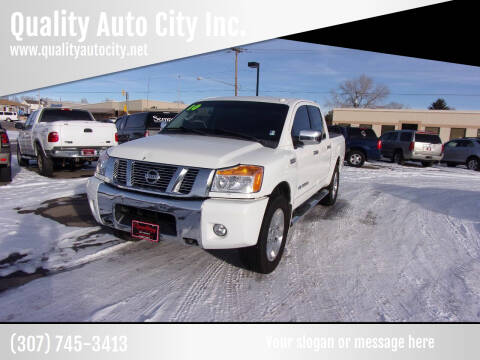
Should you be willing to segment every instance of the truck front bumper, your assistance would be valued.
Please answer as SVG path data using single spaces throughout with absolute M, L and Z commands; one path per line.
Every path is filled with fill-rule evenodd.
M 120 189 L 104 182 L 93 176 L 87 183 L 87 192 L 89 204 L 93 215 L 100 224 L 123 231 L 131 232 L 131 219 L 142 221 L 143 217 L 147 217 L 144 221 L 155 221 L 160 227 L 160 239 L 173 239 L 188 243 L 196 243 L 204 249 L 225 249 L 246 247 L 256 245 L 265 210 L 269 199 L 265 197 L 258 199 L 183 199 L 167 198 Z M 213 230 L 214 224 L 223 224 L 227 229 L 227 233 L 224 237 L 216 235 Z

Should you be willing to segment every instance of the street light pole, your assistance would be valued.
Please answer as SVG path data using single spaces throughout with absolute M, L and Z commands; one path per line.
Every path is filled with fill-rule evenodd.
M 257 72 L 256 87 L 256 96 L 260 95 L 259 94 L 259 78 L 260 64 L 257 62 L 248 62 L 248 67 L 252 68 L 256 68 Z

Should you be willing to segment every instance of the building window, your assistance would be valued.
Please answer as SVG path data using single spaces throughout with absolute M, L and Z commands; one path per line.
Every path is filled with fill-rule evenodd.
M 455 139 L 461 138 L 465 137 L 466 131 L 466 129 L 464 128 L 451 128 L 450 133 L 450 140 Z
M 372 128 L 372 124 L 360 124 L 359 127 L 361 128 L 370 129 Z
M 480 139 L 480 129 L 477 129 L 477 137 L 479 137 Z
M 425 127 L 425 132 L 432 133 L 438 135 L 439 135 L 440 131 L 440 128 L 438 127 Z
M 411 124 L 405 123 L 401 125 L 401 129 L 404 130 L 418 130 L 418 124 Z
M 396 130 L 394 125 L 382 125 L 381 128 L 381 135 L 382 135 L 387 132 Z

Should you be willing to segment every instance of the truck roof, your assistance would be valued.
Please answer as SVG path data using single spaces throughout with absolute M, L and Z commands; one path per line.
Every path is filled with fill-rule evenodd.
M 227 97 L 217 97 L 205 98 L 198 101 L 243 101 L 263 102 L 272 103 L 285 104 L 290 106 L 295 104 L 300 101 L 303 101 L 315 104 L 313 101 L 301 99 L 293 98 L 283 98 L 264 96 L 231 96 Z

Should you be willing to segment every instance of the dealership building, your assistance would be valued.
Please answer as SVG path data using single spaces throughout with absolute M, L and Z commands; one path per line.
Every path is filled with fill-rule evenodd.
M 480 111 L 433 110 L 395 109 L 370 109 L 348 108 L 335 108 L 333 111 L 333 118 L 332 123 L 336 125 L 350 125 L 355 127 L 372 128 L 378 136 L 388 131 L 404 129 L 420 130 L 438 134 L 444 143 L 445 142 L 455 138 L 468 137 L 480 137 Z

